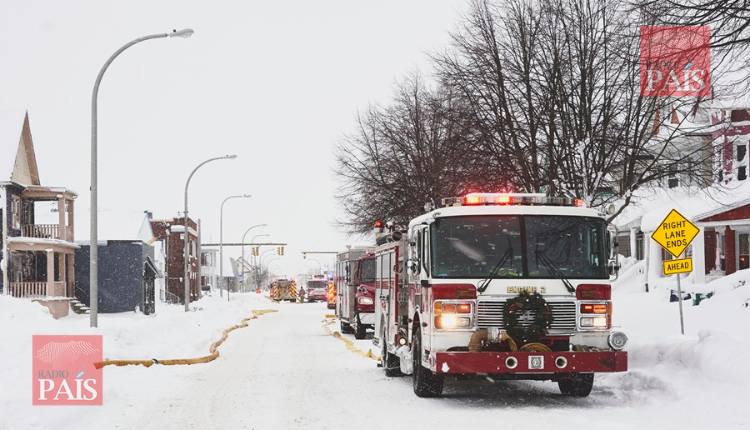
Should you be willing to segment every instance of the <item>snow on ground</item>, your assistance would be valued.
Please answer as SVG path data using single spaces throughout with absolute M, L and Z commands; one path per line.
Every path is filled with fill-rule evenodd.
M 750 369 L 745 363 L 750 355 L 750 309 L 744 305 L 750 300 L 750 270 L 745 270 L 705 285 L 694 286 L 686 281 L 686 290 L 716 291 L 716 295 L 697 306 L 684 302 L 685 335 L 680 335 L 678 305 L 669 301 L 669 285 L 645 294 L 636 276 L 614 288 L 614 323 L 629 335 L 630 370 L 625 373 L 598 375 L 590 398 L 571 398 L 560 395 L 555 383 L 546 382 L 494 382 L 487 380 L 448 380 L 443 398 L 422 400 L 413 395 L 410 377 L 387 378 L 374 360 L 348 352 L 344 343 L 327 334 L 322 327 L 327 310 L 325 304 L 275 304 L 256 294 L 236 294 L 228 304 L 225 298 L 205 298 L 193 305 L 195 312 L 184 313 L 182 306 L 161 305 L 153 317 L 132 313 L 100 315 L 99 329 L 88 328 L 88 316 L 75 315 L 55 321 L 37 304 L 0 296 L 0 346 L 3 358 L 0 374 L 4 389 L 0 393 L 0 429 L 94 428 L 111 429 L 151 428 L 282 429 L 337 429 L 370 428 L 380 425 L 398 428 L 501 427 L 643 429 L 750 429 L 747 401 L 750 396 Z M 178 358 L 204 355 L 223 330 L 251 314 L 250 309 L 278 309 L 278 313 L 267 314 L 249 322 L 249 327 L 234 331 L 220 348 L 221 357 L 212 363 L 188 366 L 104 367 L 104 406 L 31 406 L 31 334 L 103 334 L 105 358 Z M 345 334 L 360 350 L 377 352 L 370 340 L 356 340 Z

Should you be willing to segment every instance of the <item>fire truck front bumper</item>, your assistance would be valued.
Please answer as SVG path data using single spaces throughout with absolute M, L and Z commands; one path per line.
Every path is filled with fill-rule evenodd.
M 598 373 L 603 372 L 620 372 L 627 371 L 627 351 L 600 351 L 598 352 L 439 352 L 431 354 L 429 358 L 431 371 L 438 373 L 465 374 L 483 373 L 488 374 L 517 373 L 530 374 Z

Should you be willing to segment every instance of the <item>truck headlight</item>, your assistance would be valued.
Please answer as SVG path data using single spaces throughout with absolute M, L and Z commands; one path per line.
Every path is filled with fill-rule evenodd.
M 585 328 L 606 329 L 608 324 L 606 316 L 587 316 L 580 318 L 580 327 Z
M 438 329 L 452 329 L 471 328 L 471 321 L 470 317 L 451 315 L 443 315 L 435 317 L 435 327 Z
M 373 300 L 371 298 L 367 297 L 359 297 L 358 299 L 358 303 L 361 305 L 371 305 L 373 304 Z

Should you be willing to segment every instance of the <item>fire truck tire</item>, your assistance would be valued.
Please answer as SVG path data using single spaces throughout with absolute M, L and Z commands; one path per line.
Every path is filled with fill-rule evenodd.
M 567 375 L 558 380 L 558 385 L 562 394 L 571 396 L 582 397 L 587 397 L 593 389 L 594 373 L 588 373 L 580 374 L 576 373 L 576 374 Z
M 366 329 L 365 325 L 362 324 L 358 313 L 355 316 L 355 324 L 353 327 L 354 334 L 355 338 L 356 339 L 360 340 L 365 339 L 366 335 Z
M 349 324 L 342 321 L 340 323 L 341 333 L 344 334 L 349 334 L 354 333 L 353 329 L 351 328 L 350 324 Z
M 413 370 L 413 387 L 415 394 L 419 397 L 437 397 L 441 395 L 443 390 L 444 380 L 443 375 L 437 374 L 422 366 L 421 361 L 422 348 L 421 341 L 421 330 L 417 329 L 414 334 L 414 340 L 412 348 Z
M 389 353 L 387 349 L 386 334 L 384 329 L 383 334 L 380 340 L 382 344 L 381 359 L 381 363 L 385 373 L 386 377 L 391 377 L 402 376 L 400 368 L 400 359 L 394 354 Z

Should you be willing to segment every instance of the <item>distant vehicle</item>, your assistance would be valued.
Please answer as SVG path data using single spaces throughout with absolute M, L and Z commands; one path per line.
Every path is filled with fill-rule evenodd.
M 336 298 L 337 298 L 335 285 L 334 282 L 330 282 L 328 286 L 327 308 L 330 309 L 336 309 Z
M 364 339 L 366 335 L 366 329 L 374 329 L 374 300 L 376 268 L 375 255 L 367 248 L 355 247 L 338 254 L 336 266 L 336 289 L 337 293 L 336 314 L 340 321 L 342 333 L 354 333 L 356 339 Z
M 294 280 L 280 279 L 273 283 L 271 298 L 277 301 L 282 301 L 287 300 L 293 302 L 297 300 L 297 290 L 296 285 Z
M 309 280 L 307 283 L 307 298 L 309 302 L 318 301 L 326 301 L 328 294 L 328 282 L 323 275 L 313 275 L 313 279 Z

